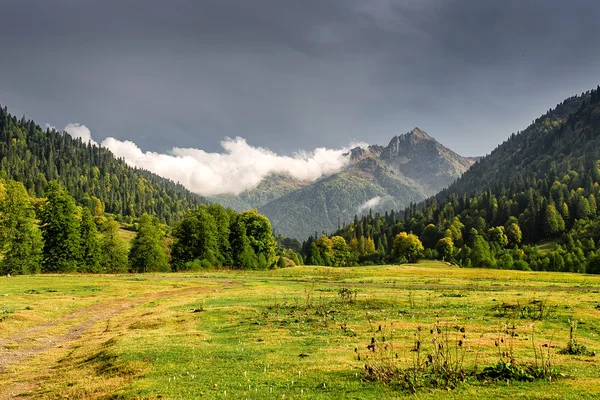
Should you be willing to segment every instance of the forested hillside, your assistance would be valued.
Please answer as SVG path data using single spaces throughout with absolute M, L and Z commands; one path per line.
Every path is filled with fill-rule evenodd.
M 420 185 L 414 181 L 400 174 L 394 172 L 375 159 L 369 157 L 361 160 L 341 172 L 319 180 L 313 184 L 292 192 L 259 208 L 259 211 L 270 219 L 277 234 L 295 238 L 305 237 L 314 232 L 333 232 L 342 224 L 351 220 L 352 216 L 361 212 L 361 206 L 371 199 L 378 198 L 380 202 L 376 206 L 401 207 L 423 199 L 426 195 Z
M 480 160 L 450 187 L 427 201 L 408 207 L 398 219 L 396 215 L 368 215 L 344 227 L 337 232 L 349 244 L 348 257 L 358 262 L 372 262 L 411 259 L 415 255 L 452 260 L 464 266 L 485 266 L 503 268 L 589 272 L 600 273 L 600 214 L 596 206 L 600 200 L 600 88 L 568 99 L 536 120 L 524 131 L 513 135 L 490 154 Z M 304 244 L 304 253 L 310 258 L 327 246 L 312 237 Z M 547 242 L 542 250 L 535 245 Z
M 58 180 L 80 204 L 87 204 L 97 198 L 104 204 L 105 211 L 119 216 L 138 217 L 145 212 L 158 217 L 162 222 L 171 223 L 182 217 L 186 210 L 196 207 L 203 202 L 202 198 L 190 192 L 181 185 L 148 172 L 127 166 L 123 160 L 118 159 L 108 150 L 73 138 L 67 134 L 48 129 L 44 131 L 31 120 L 19 119 L 9 114 L 6 107 L 0 107 L 0 178 L 16 180 L 23 183 L 30 195 L 41 197 L 48 188 L 48 181 Z

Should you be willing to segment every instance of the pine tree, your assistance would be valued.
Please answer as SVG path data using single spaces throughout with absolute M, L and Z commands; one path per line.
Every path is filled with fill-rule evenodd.
M 81 243 L 81 263 L 79 267 L 80 272 L 96 273 L 101 272 L 100 263 L 101 248 L 100 247 L 100 239 L 98 234 L 96 225 L 88 208 L 84 207 L 82 211 L 81 221 L 79 230 Z
M 136 236 L 133 240 L 131 248 L 129 252 L 129 267 L 131 272 L 160 272 L 169 271 L 166 252 L 161 240 L 162 234 L 157 220 L 144 213 L 140 219 Z
M 44 240 L 44 244 L 42 256 L 42 270 L 45 272 L 73 272 L 77 271 L 77 260 L 79 260 L 80 249 L 79 226 L 76 216 L 76 207 L 74 199 L 55 181 L 50 181 L 48 190 L 46 194 L 47 198 L 40 211 L 40 218 L 42 234 Z

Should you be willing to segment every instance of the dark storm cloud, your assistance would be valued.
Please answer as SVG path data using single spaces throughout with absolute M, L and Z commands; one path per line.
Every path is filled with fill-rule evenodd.
M 419 126 L 459 153 L 472 156 L 486 152 L 564 98 L 598 85 L 600 29 L 596 22 L 600 3 L 589 1 L 507 0 L 503 1 L 337 0 L 71 1 L 38 1 L 4 0 L 1 5 L 3 20 L 0 26 L 0 102 L 15 112 L 61 127 L 73 121 L 89 126 L 96 141 L 108 136 L 135 141 L 142 149 L 164 152 L 174 147 L 192 147 L 216 151 L 223 136 L 244 136 L 249 144 L 286 152 L 323 146 L 339 148 L 354 139 L 385 145 L 391 136 Z

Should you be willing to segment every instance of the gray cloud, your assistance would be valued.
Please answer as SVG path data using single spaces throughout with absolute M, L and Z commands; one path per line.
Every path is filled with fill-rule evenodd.
M 476 1 L 458 0 L 231 0 L 175 1 L 7 0 L 1 5 L 4 18 L 1 25 L 0 102 L 18 115 L 25 114 L 41 123 L 63 126 L 72 121 L 84 121 L 99 142 L 108 137 L 133 141 L 145 150 L 164 152 L 177 146 L 216 151 L 223 137 L 244 137 L 250 143 L 284 153 L 319 147 L 340 148 L 355 140 L 384 144 L 393 136 L 418 126 L 464 156 L 487 153 L 514 131 L 525 128 L 530 121 L 566 97 L 598 85 L 600 26 L 596 23 L 600 3 L 581 0 Z

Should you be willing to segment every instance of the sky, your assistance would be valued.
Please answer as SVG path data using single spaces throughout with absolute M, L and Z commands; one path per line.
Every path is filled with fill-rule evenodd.
M 174 156 L 180 150 L 231 154 L 226 144 L 243 141 L 251 148 L 284 157 L 313 156 L 318 148 L 337 152 L 356 142 L 386 145 L 392 137 L 419 127 L 462 156 L 489 154 L 499 143 L 566 98 L 597 86 L 600 81 L 600 2 L 589 0 L 220 0 L 27 0 L 3 0 L 0 33 L 0 101 L 11 113 L 60 128 L 84 126 L 98 143 L 113 137 L 117 144 L 131 141 L 144 154 Z

